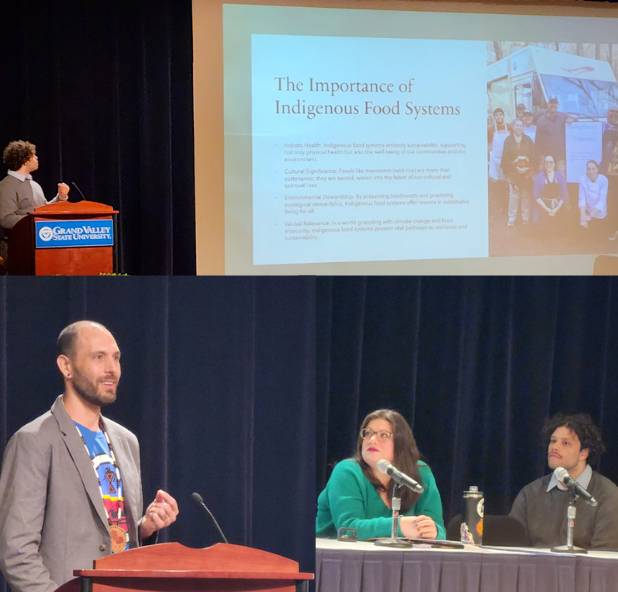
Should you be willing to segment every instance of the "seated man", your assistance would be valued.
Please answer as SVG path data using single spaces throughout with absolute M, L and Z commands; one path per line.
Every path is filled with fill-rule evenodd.
M 577 511 L 573 545 L 585 548 L 605 548 L 618 549 L 618 487 L 611 481 L 592 469 L 589 463 L 595 464 L 605 449 L 599 430 L 587 414 L 565 415 L 557 414 L 545 422 L 543 433 L 547 446 L 547 464 L 552 471 L 559 467 L 566 469 L 571 476 L 599 502 L 595 508 L 579 498 L 576 504 Z M 556 478 L 552 472 L 525 486 L 518 494 L 513 504 L 510 515 L 516 518 L 526 527 L 531 546 L 550 547 L 566 544 L 567 521 L 566 516 L 571 494 Z

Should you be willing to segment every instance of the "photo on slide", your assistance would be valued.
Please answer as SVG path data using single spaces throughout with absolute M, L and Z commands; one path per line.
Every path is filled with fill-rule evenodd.
M 489 256 L 617 253 L 618 249 L 618 53 L 618 44 L 602 43 L 520 43 L 495 41 L 488 44 L 487 90 L 488 94 L 487 139 L 489 238 Z

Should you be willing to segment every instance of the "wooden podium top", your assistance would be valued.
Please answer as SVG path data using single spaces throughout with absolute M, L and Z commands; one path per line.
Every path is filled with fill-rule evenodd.
M 313 574 L 300 572 L 298 562 L 279 555 L 258 549 L 238 545 L 219 543 L 213 546 L 199 549 L 187 547 L 179 543 L 174 542 L 142 547 L 103 557 L 94 561 L 94 568 L 86 570 L 75 570 L 73 575 L 90 578 L 163 578 L 167 579 L 188 578 L 192 579 L 281 580 L 313 580 Z
M 79 202 L 74 202 L 60 201 L 45 205 L 35 209 L 32 215 L 36 217 L 43 217 L 48 218 L 70 216 L 86 216 L 93 215 L 97 216 L 117 214 L 119 212 L 111 206 L 96 202 L 83 200 Z

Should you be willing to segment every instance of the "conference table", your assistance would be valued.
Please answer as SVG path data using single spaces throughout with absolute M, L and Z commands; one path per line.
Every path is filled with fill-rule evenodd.
M 342 542 L 331 539 L 316 539 L 316 592 L 587 592 L 618 592 L 618 553 L 592 550 L 587 554 L 556 553 L 546 549 L 481 547 L 466 544 L 463 549 L 435 548 L 425 545 L 417 545 L 409 549 L 395 549 L 376 546 L 370 542 Z

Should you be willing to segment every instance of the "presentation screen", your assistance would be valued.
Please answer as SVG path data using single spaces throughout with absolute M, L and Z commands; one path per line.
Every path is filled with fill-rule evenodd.
M 597 257 L 618 254 L 618 19 L 611 7 L 557 5 L 536 7 L 485 3 L 359 2 L 258 3 L 194 0 L 196 199 L 198 273 L 255 274 L 521 274 L 592 274 Z

